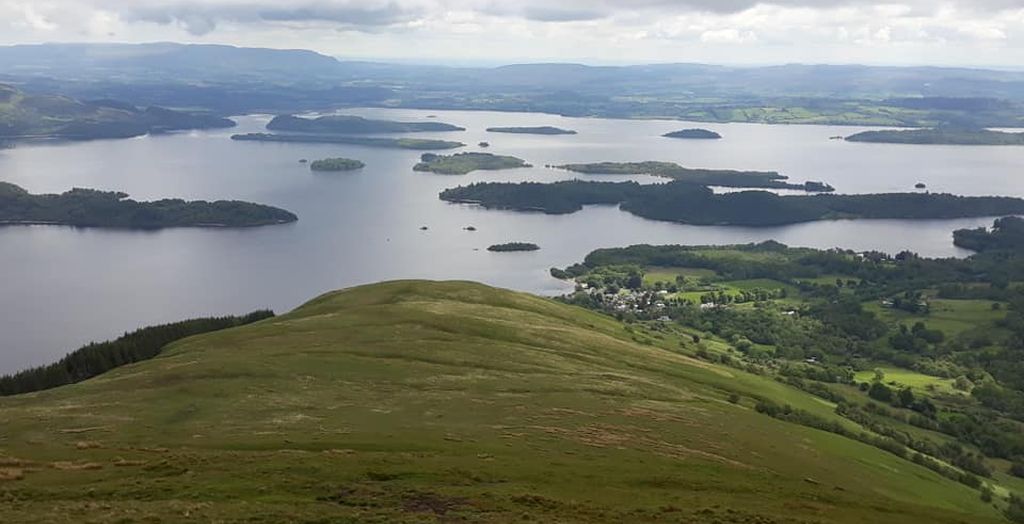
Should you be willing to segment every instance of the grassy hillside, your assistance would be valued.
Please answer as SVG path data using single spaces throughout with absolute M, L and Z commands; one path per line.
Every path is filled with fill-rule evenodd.
M 373 285 L 325 295 L 289 314 L 252 325 L 184 340 L 169 347 L 158 357 L 73 386 L 0 400 L 0 500 L 5 522 L 165 521 L 332 522 L 895 522 L 964 523 L 1001 522 L 997 511 L 979 501 L 976 492 L 893 455 L 838 436 L 770 418 L 751 409 L 756 397 L 785 402 L 825 417 L 835 417 L 828 403 L 763 377 L 691 359 L 675 351 L 679 341 L 645 339 L 641 342 L 613 319 L 541 298 L 468 283 L 404 281 Z

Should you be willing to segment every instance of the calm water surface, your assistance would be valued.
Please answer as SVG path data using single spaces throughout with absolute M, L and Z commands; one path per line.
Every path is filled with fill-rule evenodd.
M 727 244 L 773 239 L 796 246 L 915 251 L 930 256 L 963 256 L 950 242 L 953 229 L 991 224 L 991 219 L 939 221 L 835 221 L 769 228 L 699 227 L 647 221 L 609 207 L 594 207 L 566 216 L 493 211 L 441 202 L 436 193 L 448 187 L 478 181 L 551 181 L 575 176 L 543 165 L 573 162 L 664 160 L 692 167 L 777 170 L 797 181 L 824 180 L 843 192 L 911 191 L 916 182 L 926 182 L 930 190 L 975 195 L 1024 195 L 1024 147 L 963 147 L 854 144 L 827 140 L 830 136 L 852 134 L 860 129 L 816 126 L 700 125 L 720 131 L 726 139 L 712 142 L 661 139 L 663 133 L 688 126 L 680 122 L 575 119 L 533 114 L 368 109 L 346 112 L 381 118 L 425 120 L 428 115 L 469 129 L 465 132 L 415 135 L 459 140 L 468 144 L 490 141 L 490 153 L 519 155 L 538 168 L 449 176 L 412 172 L 419 152 L 350 146 L 232 142 L 231 133 L 261 131 L 267 117 L 241 117 L 239 129 L 84 143 L 28 145 L 0 153 L 0 178 L 35 192 L 61 192 L 75 186 L 127 191 L 134 198 L 244 199 L 284 207 L 301 216 L 296 224 L 245 230 L 172 229 L 155 232 L 119 231 L 46 226 L 0 227 L 0 373 L 49 362 L 88 341 L 107 339 L 144 325 L 210 314 L 240 313 L 267 307 L 283 312 L 327 290 L 388 279 L 409 278 L 464 279 L 544 294 L 560 293 L 566 286 L 548 276 L 548 268 L 576 262 L 593 249 L 642 243 Z M 352 173 L 314 174 L 297 160 L 344 156 L 364 160 L 367 168 Z M 529 136 L 485 133 L 486 126 L 554 125 L 580 131 L 576 136 Z M 486 252 L 488 244 L 524 240 L 542 245 L 540 252 L 500 254 Z M 649 177 L 589 177 L 593 179 L 654 181 Z

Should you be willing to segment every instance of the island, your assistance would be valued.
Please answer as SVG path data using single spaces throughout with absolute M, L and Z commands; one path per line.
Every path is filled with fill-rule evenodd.
M 412 168 L 416 171 L 450 175 L 463 175 L 478 170 L 497 170 L 530 167 L 524 160 L 514 157 L 475 152 L 468 152 L 451 155 L 441 155 L 426 153 L 421 156 L 421 161 Z
M 485 141 L 483 141 L 478 143 L 478 146 L 482 148 L 486 148 L 490 147 L 490 143 Z
M 336 172 L 357 170 L 366 166 L 362 161 L 345 158 L 328 158 L 314 161 L 310 165 L 311 171 L 332 172 Z
M 510 243 L 497 244 L 489 246 L 486 250 L 493 252 L 521 252 L 536 251 L 541 248 L 536 244 L 521 242 L 508 242 Z
M 681 139 L 714 140 L 723 138 L 719 133 L 705 129 L 697 128 L 693 129 L 686 129 L 664 134 L 663 137 Z
M 552 167 L 578 173 L 596 175 L 651 175 L 698 184 L 712 186 L 741 188 L 779 189 L 801 190 L 811 192 L 831 192 L 835 189 L 827 183 L 813 181 L 799 184 L 787 182 L 788 177 L 775 172 L 698 169 L 685 168 L 675 163 L 667 162 L 648 161 L 644 162 L 609 162 L 578 164 L 566 164 Z
M 404 122 L 367 119 L 359 116 L 341 115 L 322 116 L 315 118 L 304 118 L 291 115 L 280 115 L 273 118 L 266 126 L 267 130 L 306 133 L 339 134 L 409 133 L 414 132 L 440 132 L 463 131 L 466 128 L 439 122 Z
M 1024 145 L 1024 133 L 1012 133 L 982 129 L 967 128 L 947 126 L 927 129 L 897 130 L 884 130 L 866 131 L 849 136 L 845 139 L 850 142 L 896 144 L 927 145 Z
M 0 182 L 0 225 L 67 225 L 85 227 L 152 229 L 175 227 L 249 227 L 289 223 L 297 220 L 297 216 L 290 212 L 271 206 L 239 201 L 187 201 L 179 199 L 167 199 L 149 202 L 139 202 L 129 199 L 126 193 L 76 188 L 61 194 L 31 194 L 19 186 L 10 183 Z
M 927 187 L 928 186 L 924 183 L 916 183 L 914 187 L 917 189 L 926 189 Z
M 141 108 L 125 102 L 114 100 L 83 101 L 64 96 L 26 93 L 8 85 L 0 84 L 0 143 L 12 143 L 16 140 L 35 139 L 54 139 L 81 140 L 115 138 L 130 138 L 148 134 L 183 130 L 229 128 L 237 125 L 234 121 L 214 114 L 203 112 L 178 111 L 156 106 Z
M 402 138 L 368 137 L 337 135 L 288 134 L 252 133 L 232 135 L 231 139 L 238 141 L 297 143 L 321 143 L 354 145 L 371 147 L 392 148 L 416 150 L 444 150 L 464 147 L 465 143 L 432 139 Z
M 498 133 L 521 134 L 552 135 L 576 135 L 577 131 L 559 128 L 551 126 L 538 126 L 536 127 L 493 127 L 485 129 L 488 132 Z
M 962 229 L 954 232 L 954 245 L 977 252 L 1000 251 L 1019 251 L 1024 250 L 1024 218 L 1013 216 L 996 219 L 992 228 Z
M 1024 214 L 1024 199 L 1008 197 L 970 197 L 931 193 L 910 193 L 843 195 L 822 194 L 781 196 L 767 191 L 751 191 L 717 194 L 708 187 L 675 181 L 664 184 L 641 184 L 634 182 L 593 182 L 574 180 L 551 183 L 479 183 L 445 190 L 438 195 L 444 201 L 477 205 L 487 208 L 563 214 L 579 211 L 586 205 L 618 205 L 623 210 L 644 218 L 697 225 L 774 226 L 822 220 L 870 218 L 879 219 L 941 219 Z

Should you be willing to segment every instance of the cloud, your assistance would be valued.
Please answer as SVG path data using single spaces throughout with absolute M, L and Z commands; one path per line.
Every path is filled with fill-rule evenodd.
M 0 43 L 40 42 L 57 39 L 101 41 L 196 41 L 272 47 L 302 47 L 345 56 L 443 60 L 585 60 L 589 58 L 619 62 L 678 61 L 835 61 L 973 63 L 981 56 L 1009 64 L 1024 63 L 1024 4 L 1015 0 L 647 0 L 0 0 Z

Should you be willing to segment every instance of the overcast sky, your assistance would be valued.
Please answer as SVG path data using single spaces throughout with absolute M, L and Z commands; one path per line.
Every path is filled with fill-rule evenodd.
M 814 63 L 926 64 L 1024 67 L 1024 0 L 898 0 L 882 3 L 871 0 L 778 0 L 768 3 L 749 0 L 161 0 L 0 0 L 0 43 L 169 41 L 312 49 L 333 56 L 439 63 L 502 63 L 532 61 L 573 61 L 594 63 L 698 62 L 735 64 Z

